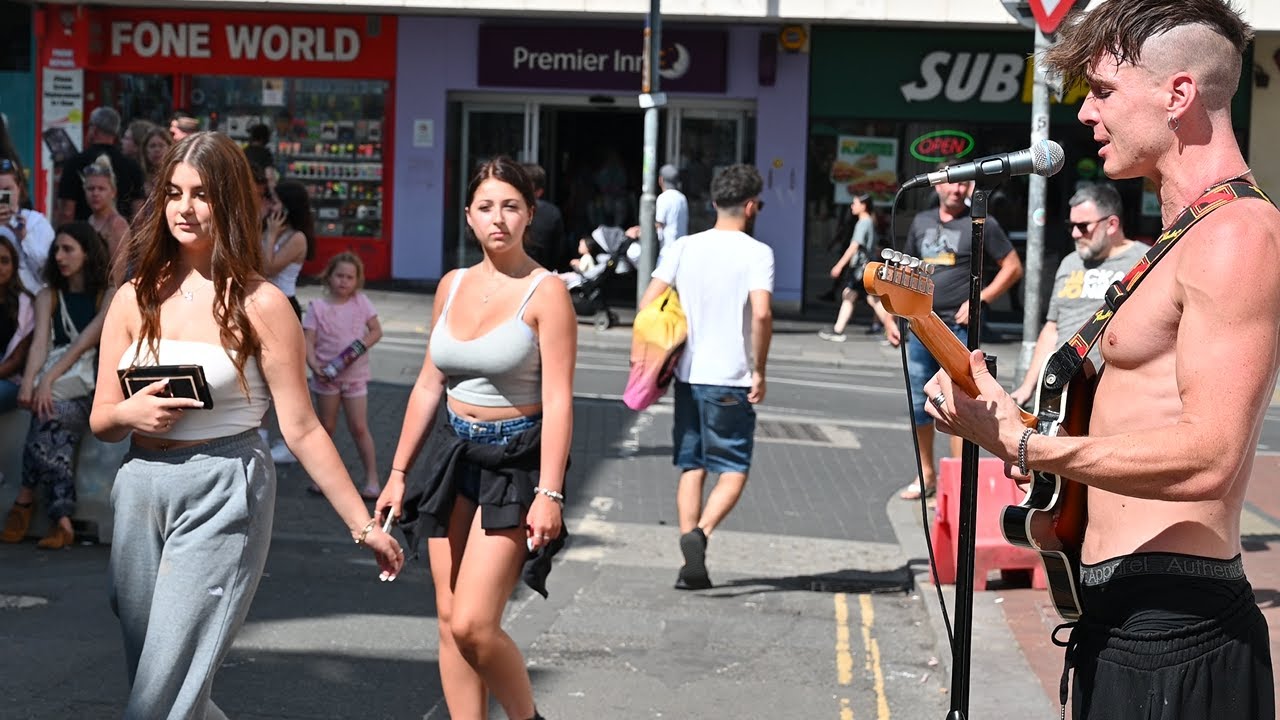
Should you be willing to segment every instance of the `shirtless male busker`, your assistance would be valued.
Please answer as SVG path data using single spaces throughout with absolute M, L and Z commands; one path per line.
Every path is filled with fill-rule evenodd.
M 924 388 L 940 428 L 966 437 L 1009 463 L 1016 478 L 1021 443 L 1027 468 L 1061 475 L 1088 485 L 1088 510 L 1080 588 L 1083 613 L 1065 644 L 1073 673 L 1073 718 L 1273 718 L 1275 699 L 1267 628 L 1241 564 L 1240 516 L 1266 408 L 1275 386 L 1280 328 L 1280 278 L 1273 269 L 1280 252 L 1280 211 L 1262 199 L 1242 197 L 1212 212 L 1182 237 L 1117 312 L 1098 342 L 1105 365 L 1098 383 L 1087 437 L 1024 436 L 1016 404 L 987 371 L 980 351 L 970 357 L 980 396 L 973 400 L 939 373 Z M 1083 78 L 1090 90 L 1077 115 L 1093 132 L 1105 173 L 1112 179 L 1145 177 L 1157 184 L 1165 228 L 1208 189 L 1233 178 L 1255 183 L 1233 135 L 1229 105 L 1239 83 L 1242 55 L 1253 32 L 1224 0 L 1110 0 L 1069 22 L 1044 60 L 1068 82 Z

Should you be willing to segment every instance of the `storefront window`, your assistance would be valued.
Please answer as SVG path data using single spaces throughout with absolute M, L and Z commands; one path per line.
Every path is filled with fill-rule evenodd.
M 191 112 L 201 118 L 204 127 L 219 130 L 245 144 L 252 126 L 263 123 L 272 129 L 272 140 L 268 146 L 275 155 L 275 166 L 282 176 L 304 182 L 312 199 L 318 236 L 380 237 L 382 233 L 382 135 L 388 82 L 376 80 L 265 78 L 243 77 L 195 77 L 191 84 Z

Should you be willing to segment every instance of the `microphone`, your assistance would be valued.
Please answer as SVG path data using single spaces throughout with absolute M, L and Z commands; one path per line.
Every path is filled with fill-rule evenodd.
M 1011 176 L 1033 174 L 1049 177 L 1060 171 L 1064 164 L 1064 151 L 1058 143 L 1045 138 L 1026 149 L 1010 153 L 1004 153 L 975 160 L 933 172 L 916 175 L 902 186 L 902 190 L 948 183 L 966 182 L 984 179 L 1005 179 Z

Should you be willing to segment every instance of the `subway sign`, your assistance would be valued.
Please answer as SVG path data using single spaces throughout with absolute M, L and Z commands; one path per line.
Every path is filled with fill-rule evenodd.
M 975 142 L 973 137 L 968 133 L 958 130 L 945 129 L 927 133 L 915 139 L 910 145 L 910 154 L 918 160 L 928 163 L 935 163 L 962 158 L 972 152 Z

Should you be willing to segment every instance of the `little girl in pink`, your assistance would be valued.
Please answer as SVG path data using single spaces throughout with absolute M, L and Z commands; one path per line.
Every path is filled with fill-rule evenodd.
M 332 437 L 336 431 L 339 403 L 345 413 L 348 427 L 364 465 L 365 482 L 359 494 L 366 499 L 375 501 L 381 489 L 378 477 L 374 442 L 368 428 L 367 415 L 367 391 L 371 375 L 367 351 L 382 337 L 382 331 L 375 307 L 361 291 L 364 281 L 364 268 L 361 259 L 353 253 L 343 252 L 330 259 L 323 276 L 327 296 L 310 302 L 302 321 L 307 349 L 307 363 L 313 374 L 308 384 L 316 396 L 316 411 L 322 425 Z M 313 484 L 310 490 L 319 491 Z

